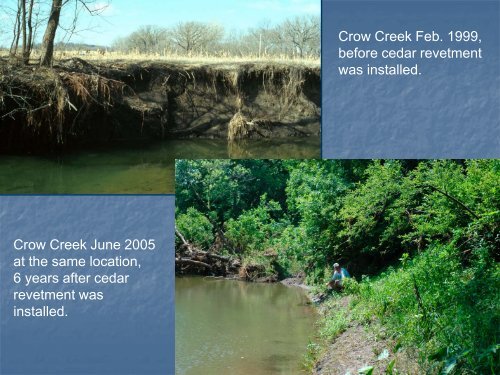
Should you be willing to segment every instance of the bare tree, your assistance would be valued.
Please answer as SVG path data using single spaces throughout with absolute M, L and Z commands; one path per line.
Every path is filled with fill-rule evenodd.
M 249 29 L 247 33 L 240 36 L 238 40 L 233 40 L 228 45 L 232 52 L 237 50 L 240 55 L 244 53 L 261 57 L 277 55 L 294 56 L 305 57 L 306 55 L 319 56 L 320 52 L 320 22 L 319 17 L 310 16 L 306 17 L 298 17 L 294 19 L 286 20 L 281 24 L 273 26 L 268 22 L 263 23 L 257 27 Z
M 256 28 L 250 29 L 248 32 L 248 36 L 253 39 L 254 49 L 259 57 L 261 57 L 270 54 L 273 50 L 275 46 L 276 42 L 275 36 L 276 32 L 275 27 L 272 27 L 269 21 L 265 21 Z
M 51 66 L 52 64 L 54 48 L 54 43 L 56 32 L 58 27 L 61 10 L 63 4 L 63 0 L 52 0 L 52 4 L 49 17 L 47 26 L 44 35 L 42 43 L 41 51 L 41 55 L 40 66 Z
M 130 50 L 135 50 L 141 53 L 154 53 L 163 50 L 167 45 L 167 30 L 156 26 L 148 25 L 140 28 L 125 39 L 121 41 L 122 45 L 122 48 Z
M 315 51 L 315 50 L 319 49 L 320 39 L 320 21 L 318 16 L 305 16 L 303 17 L 297 17 L 291 20 L 287 20 L 283 23 L 282 28 L 284 37 L 293 47 L 300 57 L 304 57 L 305 55 Z
M 224 34 L 224 30 L 221 26 L 202 23 L 200 22 L 187 22 L 183 23 L 180 23 L 170 31 L 172 42 L 178 46 L 187 54 L 197 51 L 200 52 L 204 50 L 206 51 L 211 47 L 213 47 L 220 42 Z
M 11 58 L 16 58 L 19 49 L 19 45 L 21 41 L 21 61 L 26 64 L 28 63 L 32 51 L 37 28 L 40 22 L 39 16 L 40 12 L 40 2 L 33 0 L 17 0 L 17 4 L 15 10 L 10 9 L 15 13 L 12 36 L 13 35 L 9 54 Z
M 264 36 L 261 38 L 259 33 L 254 29 L 250 29 L 247 31 L 232 30 L 220 45 L 220 48 L 230 56 L 246 57 L 259 55 L 259 45 L 261 48 L 261 52 L 263 55 L 268 54 L 273 52 L 273 49 L 268 46 L 266 42 L 266 38 Z M 262 43 L 260 44 L 261 39 Z
M 75 16 L 73 20 L 73 26 L 72 30 L 74 30 L 76 24 L 78 11 L 77 10 L 79 5 L 88 11 L 92 15 L 97 15 L 102 13 L 104 9 L 106 9 L 107 5 L 96 6 L 92 6 L 98 3 L 94 0 L 52 0 L 52 3 L 50 12 L 42 43 L 40 65 L 43 66 L 50 66 L 52 65 L 54 49 L 54 43 L 56 32 L 59 26 L 59 21 L 62 8 L 67 4 L 74 1 L 75 3 Z
M 31 53 L 33 46 L 33 35 L 34 31 L 33 24 L 33 16 L 34 0 L 20 0 L 22 3 L 22 34 L 23 38 L 22 51 L 22 58 L 24 63 L 28 64 Z
M 13 58 L 16 56 L 19 45 L 19 41 L 21 33 L 21 14 L 22 8 L 21 4 L 23 0 L 18 0 L 18 4 L 17 6 L 14 24 L 13 29 L 13 37 L 9 53 L 10 57 Z
M 279 55 L 304 57 L 309 56 L 319 57 L 320 51 L 320 22 L 319 17 L 308 16 L 287 20 L 280 24 L 274 25 L 269 22 L 263 22 L 259 26 L 245 31 L 231 30 L 225 37 L 223 27 L 197 22 L 190 22 L 180 23 L 169 29 L 152 26 L 142 27 L 125 38 L 117 40 L 114 44 L 114 48 L 121 50 L 134 50 L 140 53 L 145 53 L 156 51 L 162 48 L 168 48 L 177 49 L 188 55 L 195 52 L 205 52 L 213 56 L 239 56 L 244 57 L 253 56 L 266 57 Z

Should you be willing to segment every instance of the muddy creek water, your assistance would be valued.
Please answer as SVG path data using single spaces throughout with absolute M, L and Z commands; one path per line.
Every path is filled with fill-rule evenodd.
M 314 337 L 315 310 L 308 304 L 304 292 L 298 288 L 285 286 L 280 284 L 265 284 L 196 277 L 176 278 L 176 375 L 203 374 L 236 374 L 240 375 L 269 374 L 303 374 L 302 364 L 308 341 Z
M 56 157 L 12 156 L 0 155 L 0 194 L 95 194 L 104 193 L 161 194 L 174 192 L 174 159 L 233 158 L 320 158 L 320 137 L 298 139 L 251 140 L 229 145 L 226 140 L 214 140 L 198 139 L 165 141 L 145 147 L 117 147 L 110 149 L 77 152 Z

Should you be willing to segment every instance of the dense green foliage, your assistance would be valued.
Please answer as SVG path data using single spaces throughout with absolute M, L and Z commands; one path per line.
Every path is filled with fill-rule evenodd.
M 184 213 L 189 207 L 193 207 L 205 214 L 214 225 L 216 230 L 221 229 L 227 220 L 238 217 L 244 211 L 257 206 L 260 202 L 260 197 L 265 193 L 269 199 L 279 202 L 283 206 L 285 201 L 285 194 L 284 190 L 287 178 L 287 172 L 279 161 L 245 161 L 235 162 L 228 160 L 201 160 L 197 161 L 181 160 L 176 162 L 176 205 L 180 213 Z
M 491 373 L 498 371 L 499 297 L 499 204 L 500 160 L 438 161 L 229 161 L 185 161 L 178 161 L 176 172 L 177 226 L 190 241 L 206 248 L 215 233 L 222 233 L 225 239 L 225 251 L 239 256 L 245 261 L 261 262 L 269 273 L 277 273 L 282 277 L 304 271 L 309 283 L 322 286 L 331 275 L 333 262 L 340 262 L 360 281 L 350 283 L 346 291 L 353 294 L 354 313 L 352 317 L 331 318 L 324 331 L 325 336 L 334 335 L 352 318 L 367 323 L 375 317 L 388 328 L 400 345 L 419 347 L 423 363 L 434 367 L 434 372 L 447 370 L 465 373 Z M 274 257 L 272 262 L 267 258 L 270 254 Z
M 365 279 L 354 289 L 355 316 L 360 320 L 370 320 L 374 315 L 394 333 L 400 345 L 421 348 L 421 361 L 430 363 L 437 368 L 446 365 L 450 370 L 454 368 L 463 370 L 468 369 L 474 373 L 495 373 L 495 366 L 498 366 L 498 348 L 499 306 L 500 268 L 487 254 L 486 249 L 477 249 L 471 266 L 464 268 L 455 244 L 447 245 L 432 245 L 426 251 L 412 259 L 405 258 L 403 267 L 392 269 L 378 276 L 372 281 Z
M 189 207 L 186 212 L 176 215 L 176 227 L 195 245 L 203 249 L 208 249 L 212 244 L 214 240 L 213 230 L 213 226 L 206 216 L 194 208 L 193 207 Z M 177 237 L 176 241 L 181 242 Z

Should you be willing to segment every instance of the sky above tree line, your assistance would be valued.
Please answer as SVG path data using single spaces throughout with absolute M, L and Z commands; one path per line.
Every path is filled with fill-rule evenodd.
M 146 0 L 116 0 L 102 1 L 98 0 L 90 4 L 91 9 L 103 9 L 99 16 L 91 16 L 81 11 L 78 20 L 77 32 L 71 36 L 71 42 L 109 46 L 118 38 L 127 36 L 141 26 L 150 25 L 169 27 L 181 22 L 194 21 L 219 24 L 225 28 L 226 32 L 239 31 L 244 31 L 252 27 L 256 27 L 264 23 L 277 24 L 288 18 L 304 15 L 320 15 L 321 1 L 317 0 Z M 12 37 L 12 24 L 14 20 L 12 9 L 17 5 L 17 0 L 2 0 L 3 5 L 0 5 L 0 46 L 8 46 Z M 62 12 L 61 21 L 62 27 L 71 25 L 74 14 L 74 7 L 70 2 Z M 68 39 L 68 34 L 60 29 L 55 40 Z M 41 39 L 46 24 L 44 21 L 37 34 L 37 42 Z

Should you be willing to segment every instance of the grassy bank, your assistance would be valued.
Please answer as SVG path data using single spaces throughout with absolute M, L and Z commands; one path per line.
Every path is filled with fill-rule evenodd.
M 498 345 L 500 268 L 484 248 L 477 249 L 470 257 L 468 267 L 463 267 L 461 260 L 462 253 L 454 244 L 446 245 L 432 245 L 422 253 L 411 259 L 405 256 L 399 266 L 390 268 L 373 278 L 366 277 L 360 282 L 352 280 L 347 284 L 345 294 L 351 297 L 349 305 L 343 309 L 336 308 L 335 303 L 338 297 L 326 302 L 323 307 L 325 315 L 321 323 L 321 335 L 324 340 L 323 347 L 324 351 L 343 332 L 353 325 L 359 324 L 376 333 L 382 330 L 389 340 L 388 349 L 393 355 L 402 349 L 416 349 L 416 360 L 420 369 L 428 373 L 465 374 L 497 374 L 499 360 Z M 400 367 L 396 358 L 392 364 L 393 372 Z M 382 373 L 387 370 L 386 363 L 377 368 Z

